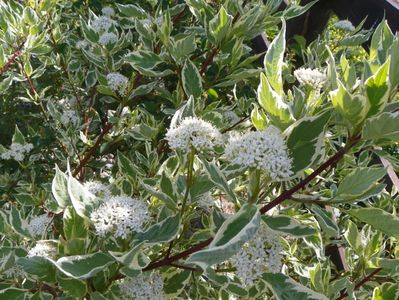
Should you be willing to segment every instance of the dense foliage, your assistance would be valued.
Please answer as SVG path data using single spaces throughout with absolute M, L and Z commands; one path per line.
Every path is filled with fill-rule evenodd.
M 399 217 L 395 214 L 398 203 L 397 188 L 391 184 L 380 158 L 394 171 L 399 169 L 399 161 L 392 155 L 399 139 L 399 38 L 383 21 L 372 32 L 356 28 L 347 21 L 336 22 L 309 46 L 300 36 L 286 45 L 286 20 L 306 12 L 313 3 L 303 6 L 293 4 L 283 11 L 278 11 L 279 0 L 260 1 L 150 0 L 103 3 L 99 1 L 31 0 L 21 4 L 16 1 L 0 1 L 0 234 L 0 299 L 344 299 L 398 299 Z M 264 32 L 273 38 L 266 53 L 254 54 L 251 39 Z M 359 45 L 369 40 L 369 49 L 366 53 Z

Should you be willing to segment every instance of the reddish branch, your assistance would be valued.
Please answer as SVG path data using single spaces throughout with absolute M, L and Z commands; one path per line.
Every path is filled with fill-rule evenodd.
M 366 276 L 359 282 L 356 284 L 354 289 L 356 290 L 357 289 L 364 285 L 366 282 L 370 281 L 372 277 L 382 270 L 382 268 L 378 268 Z M 335 300 L 341 300 L 348 296 L 348 293 L 343 290 L 342 290 L 339 297 Z
M 204 74 L 208 66 L 212 63 L 214 58 L 217 54 L 219 52 L 219 48 L 214 48 L 208 55 L 206 59 L 203 63 L 199 72 L 202 76 Z
M 87 163 L 92 157 L 97 149 L 101 144 L 103 140 L 105 135 L 109 132 L 112 127 L 112 124 L 106 121 L 105 120 L 103 125 L 102 130 L 95 143 L 86 153 L 85 155 L 81 160 L 77 168 L 73 171 L 73 176 L 77 176 L 83 169 Z
M 284 201 L 290 199 L 293 194 L 303 188 L 319 175 L 325 170 L 332 166 L 336 165 L 337 162 L 359 141 L 360 137 L 354 137 L 356 138 L 349 139 L 346 146 L 342 148 L 312 173 L 301 181 L 296 185 L 290 189 L 285 191 L 279 196 L 272 201 L 261 208 L 260 211 L 263 214 Z M 210 244 L 213 240 L 211 237 L 210 239 L 203 241 L 184 251 L 173 256 L 167 257 L 163 259 L 150 263 L 143 271 L 148 271 L 156 268 L 170 265 L 174 262 L 180 259 L 188 256 L 204 248 Z
M 23 43 L 22 43 L 13 54 L 12 56 L 5 65 L 1 68 L 0 72 L 0 76 L 2 76 L 4 72 L 6 72 L 9 68 L 21 54 L 21 48 L 23 47 Z

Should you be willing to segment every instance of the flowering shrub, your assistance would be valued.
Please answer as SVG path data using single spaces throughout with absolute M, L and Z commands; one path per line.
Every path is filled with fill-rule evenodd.
M 293 4 L 283 11 L 278 11 L 279 1 L 207 1 L 202 0 L 113 2 L 102 7 L 100 1 L 45 1 L 0 2 L 0 113 L 0 196 L 0 253 L 1 299 L 333 299 L 397 299 L 399 218 L 396 214 L 398 188 L 389 184 L 386 167 L 380 166 L 382 157 L 391 177 L 399 164 L 385 149 L 392 149 L 399 140 L 398 86 L 399 80 L 399 39 L 383 21 L 371 33 L 342 20 L 332 27 L 343 36 L 330 47 L 329 30 L 306 48 L 299 40 L 292 47 L 285 44 L 286 20 L 305 12 L 313 3 L 303 6 Z M 251 48 L 251 40 L 265 31 L 269 33 L 277 32 L 266 53 L 256 55 Z M 354 59 L 350 52 L 370 38 L 369 52 Z

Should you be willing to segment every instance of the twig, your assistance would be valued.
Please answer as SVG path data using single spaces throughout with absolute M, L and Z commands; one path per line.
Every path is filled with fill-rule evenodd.
M 235 128 L 235 127 L 249 119 L 249 117 L 247 116 L 243 118 L 238 121 L 229 127 L 225 129 L 221 130 L 221 133 L 225 133 Z
M 367 282 L 371 280 L 371 278 L 382 270 L 382 268 L 378 268 L 366 276 L 359 282 L 356 284 L 354 288 L 355 290 L 359 288 L 365 284 Z M 335 300 L 341 300 L 348 296 L 348 293 L 343 290 L 342 290 L 339 297 Z
M 1 69 L 0 72 L 0 76 L 2 76 L 4 72 L 6 72 L 9 68 L 14 62 L 21 54 L 22 53 L 21 50 L 23 46 L 24 42 L 16 49 L 12 56 L 7 62 Z
M 109 132 L 112 127 L 112 124 L 107 121 L 104 121 L 103 128 L 94 145 L 88 150 L 76 169 L 74 170 L 73 175 L 73 176 L 77 176 L 82 170 L 86 164 L 92 157 L 94 154 L 96 150 L 100 145 L 105 135 Z
M 219 48 L 215 47 L 217 48 L 213 48 L 213 49 L 208 55 L 206 59 L 203 63 L 199 72 L 202 76 L 204 74 L 208 66 L 212 63 L 214 58 L 217 54 L 219 52 Z

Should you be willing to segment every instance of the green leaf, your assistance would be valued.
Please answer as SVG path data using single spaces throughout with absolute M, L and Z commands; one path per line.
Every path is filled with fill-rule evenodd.
M 315 234 L 317 230 L 311 227 L 303 225 L 293 218 L 285 215 L 272 216 L 268 216 L 264 215 L 266 216 L 262 216 L 262 219 L 272 230 L 292 235 L 292 236 L 299 237 L 307 236 Z
M 99 93 L 105 95 L 110 96 L 117 97 L 117 95 L 109 86 L 103 85 L 97 85 L 96 88 Z
M 328 123 L 330 116 L 330 112 L 326 112 L 313 117 L 306 117 L 299 120 L 290 126 L 284 133 L 287 137 L 287 145 L 291 156 L 293 160 L 293 172 L 298 173 L 318 162 L 323 155 L 324 147 L 324 143 L 325 129 Z
M 286 300 L 290 299 L 301 300 L 328 300 L 327 297 L 312 290 L 300 284 L 289 277 L 281 273 L 263 273 L 262 278 L 270 287 L 275 297 L 279 300 Z
M 9 222 L 11 226 L 14 231 L 22 236 L 27 238 L 31 238 L 31 236 L 28 230 L 28 225 L 26 221 L 22 219 L 22 218 L 19 212 L 15 207 L 16 206 L 11 206 L 11 211 L 9 217 Z
M 174 239 L 178 233 L 180 228 L 180 218 L 178 214 L 174 216 L 170 216 L 160 222 L 150 226 L 147 230 L 143 232 L 139 232 L 135 235 L 135 239 L 140 241 L 144 241 L 148 244 L 154 244 L 164 242 L 168 242 Z
M 283 95 L 284 93 L 283 89 L 282 74 L 284 54 L 286 45 L 285 33 L 286 29 L 286 24 L 283 18 L 282 20 L 282 27 L 279 33 L 272 42 L 268 48 L 267 52 L 264 58 L 264 64 L 265 72 L 267 79 L 271 86 L 278 95 Z
M 135 179 L 137 178 L 137 175 L 141 176 L 145 176 L 146 174 L 135 165 L 129 158 L 125 156 L 122 152 L 118 151 L 117 153 L 118 159 L 118 163 L 119 171 L 123 174 L 127 176 L 128 178 Z
M 377 116 L 367 119 L 364 126 L 362 136 L 364 139 L 375 140 L 384 140 L 399 141 L 399 111 L 393 113 L 389 112 L 382 113 Z
M 259 103 L 266 112 L 267 116 L 269 117 L 272 124 L 278 127 L 283 130 L 287 128 L 287 127 L 294 122 L 291 111 L 289 105 L 285 103 L 281 95 L 278 94 L 271 86 L 266 76 L 262 72 L 260 79 L 260 83 L 257 90 L 257 97 Z
M 20 205 L 32 206 L 37 205 L 37 204 L 32 195 L 25 193 L 21 193 L 14 195 L 14 196 L 18 203 L 22 204 Z
M 10 288 L 1 289 L 0 292 L 0 300 L 25 300 L 28 293 L 28 290 L 19 289 L 10 287 Z
M 347 91 L 342 82 L 338 80 L 338 89 L 334 90 L 329 93 L 332 103 L 334 107 L 338 112 L 340 114 L 351 123 L 352 126 L 355 127 L 362 123 L 366 117 L 369 109 L 369 104 L 364 96 L 359 94 L 353 96 Z
M 151 70 L 161 63 L 162 63 L 162 59 L 156 54 L 152 52 L 148 51 L 140 50 L 138 51 L 132 52 L 126 55 L 125 60 L 126 62 L 130 63 L 132 67 L 140 72 L 140 71 L 145 70 Z
M 24 144 L 26 143 L 25 139 L 23 135 L 19 129 L 17 125 L 15 127 L 14 133 L 12 139 L 12 143 Z
M 384 109 L 389 98 L 390 85 L 388 73 L 389 73 L 390 59 L 389 57 L 384 64 L 380 67 L 374 75 L 367 79 L 365 83 L 366 95 L 370 105 L 370 107 L 367 117 L 372 116 L 380 112 Z
M 58 276 L 57 281 L 64 292 L 69 295 L 78 298 L 83 298 L 87 293 L 88 292 L 87 287 L 85 282 L 77 279 Z
M 195 34 L 192 34 L 187 36 L 173 42 L 172 46 L 172 50 L 171 54 L 175 60 L 175 61 L 179 62 L 197 49 L 196 43 L 195 40 Z
M 64 235 L 67 240 L 78 238 L 86 238 L 88 231 L 89 224 L 88 224 L 87 220 L 79 216 L 76 212 L 72 207 L 67 207 L 64 212 L 63 219 L 63 227 Z
M 222 5 L 219 11 L 215 17 L 209 22 L 209 37 L 212 42 L 217 45 L 220 45 L 221 41 L 225 39 L 226 39 L 227 36 L 232 23 L 233 17 L 227 13 L 227 12 L 223 6 Z
M 141 182 L 141 187 L 150 194 L 155 197 L 159 199 L 164 202 L 167 207 L 173 211 L 176 211 L 177 209 L 177 203 L 169 196 L 161 191 L 158 191 L 153 187 L 143 182 Z
M 348 220 L 348 223 L 347 230 L 344 234 L 344 236 L 347 241 L 352 249 L 359 255 L 363 255 L 364 251 L 364 247 L 362 244 L 361 240 L 361 236 L 358 231 L 356 224 L 354 223 L 350 220 Z
M 114 259 L 107 254 L 99 252 L 92 254 L 82 255 L 63 257 L 58 260 L 55 265 L 62 272 L 66 275 L 72 278 L 79 279 L 85 279 L 93 277 L 98 273 L 106 269 L 108 265 L 114 263 Z
M 55 277 L 56 271 L 51 261 L 43 257 L 36 256 L 27 258 L 25 257 L 21 257 L 17 259 L 16 263 L 23 268 L 23 270 L 29 274 L 33 275 L 39 279 L 44 281 L 51 282 L 55 282 Z
M 68 193 L 68 176 L 59 169 L 57 165 L 55 166 L 56 172 L 52 182 L 52 193 L 59 206 L 63 208 L 67 206 L 72 204 Z
M 201 97 L 202 91 L 202 84 L 201 77 L 197 68 L 188 58 L 185 63 L 182 70 L 182 82 L 183 88 L 187 96 L 192 96 L 197 99 Z
M 109 252 L 112 257 L 118 262 L 125 266 L 129 269 L 132 270 L 140 270 L 146 267 L 150 262 L 149 258 L 142 252 L 143 247 L 145 244 L 145 242 L 141 242 L 133 247 L 131 250 L 126 253 L 113 252 L 111 251 Z
M 334 201 L 338 201 L 354 199 L 359 199 L 360 196 L 368 191 L 373 188 L 380 179 L 386 174 L 386 170 L 383 168 L 362 168 L 360 167 L 355 169 L 341 180 L 336 193 L 333 199 Z
M 246 204 L 234 215 L 228 218 L 219 229 L 214 238 L 207 249 L 198 251 L 190 256 L 186 261 L 186 263 L 193 263 L 205 270 L 209 266 L 225 261 L 235 254 L 238 253 L 244 243 L 251 239 L 254 235 L 259 227 L 261 216 L 257 207 L 253 205 Z
M 221 190 L 225 192 L 227 197 L 235 203 L 237 203 L 237 200 L 234 192 L 229 185 L 225 176 L 222 172 L 218 167 L 215 162 L 209 162 L 205 160 L 202 160 L 203 164 L 205 168 L 205 170 L 210 180 Z
M 144 19 L 148 16 L 145 10 L 140 7 L 140 6 L 132 4 L 123 5 L 123 4 L 116 3 L 117 7 L 122 14 L 128 17 L 131 17 L 140 19 Z
M 329 236 L 337 236 L 339 232 L 339 228 L 334 220 L 331 215 L 331 214 L 326 211 L 320 207 L 315 205 L 312 205 L 311 209 L 315 214 L 317 220 L 322 230 Z
M 375 288 L 373 292 L 373 296 L 372 300 L 383 300 L 398 299 L 399 295 L 399 284 L 397 283 L 392 283 L 386 282 L 388 283 L 384 283 L 380 286 L 376 287 Z
M 43 44 L 39 45 L 38 45 L 30 49 L 29 48 L 29 53 L 33 54 L 34 55 L 42 55 L 47 54 L 52 51 L 52 48 L 50 46 Z
M 185 287 L 188 282 L 189 282 L 191 273 L 190 271 L 178 269 L 173 270 L 163 274 L 163 278 L 165 283 L 164 285 L 164 289 L 165 293 L 168 297 L 168 299 L 177 299 Z
M 371 225 L 375 229 L 376 229 L 389 236 L 395 237 L 399 237 L 399 218 L 379 208 L 361 208 L 359 209 L 352 209 L 347 211 L 348 214 L 367 224 Z
M 399 83 L 399 38 L 396 38 L 392 45 L 390 49 L 390 54 L 391 60 L 390 64 L 389 73 L 390 85 L 391 91 L 396 88 Z
M 95 206 L 97 205 L 98 201 L 95 196 L 85 189 L 81 183 L 71 176 L 70 176 L 68 180 L 68 193 L 71 200 L 73 206 L 78 215 L 83 218 L 90 217 L 90 214 Z

